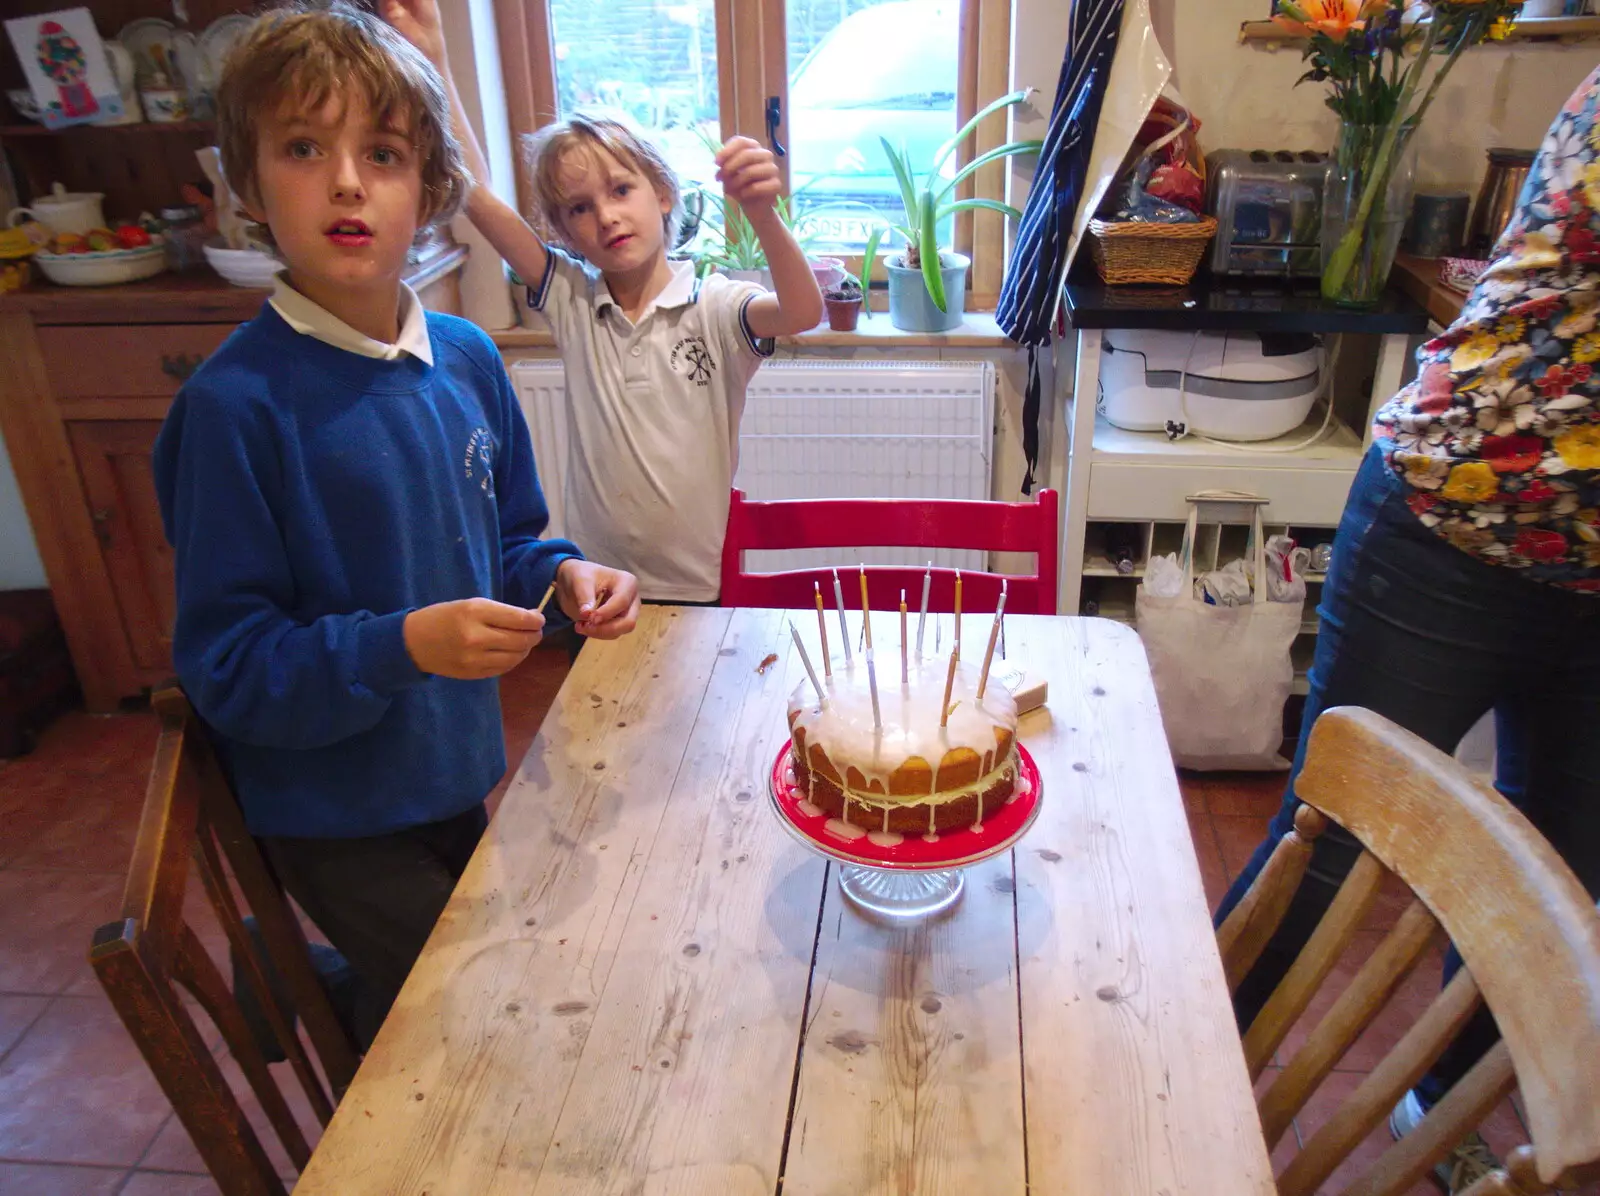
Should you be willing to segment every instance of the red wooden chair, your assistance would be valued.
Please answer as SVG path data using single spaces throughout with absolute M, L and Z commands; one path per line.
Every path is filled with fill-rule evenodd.
M 748 550 L 823 548 L 904 547 L 1026 552 L 1035 554 L 1035 573 L 1020 576 L 963 570 L 963 608 L 970 611 L 993 610 L 1006 580 L 1008 612 L 1054 614 L 1057 608 L 1059 535 L 1057 491 L 1045 488 L 1032 502 L 912 499 L 826 499 L 747 501 L 742 491 L 734 489 L 721 566 L 721 603 L 726 606 L 801 608 L 813 605 L 814 584 L 825 575 L 818 568 L 765 574 L 744 572 L 743 553 Z M 875 609 L 896 610 L 902 589 L 913 611 L 919 606 L 925 567 L 867 567 L 869 596 Z M 928 609 L 946 614 L 954 610 L 954 569 L 934 569 Z M 849 606 L 859 602 L 859 582 L 852 577 L 857 567 L 848 553 L 840 553 L 839 566 Z M 824 599 L 833 604 L 830 585 L 824 584 Z

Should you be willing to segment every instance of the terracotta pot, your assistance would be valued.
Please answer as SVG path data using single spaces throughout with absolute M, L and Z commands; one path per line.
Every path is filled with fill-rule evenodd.
M 846 332 L 856 330 L 862 305 L 861 297 L 855 296 L 849 298 L 837 299 L 828 297 L 824 299 L 830 330 Z

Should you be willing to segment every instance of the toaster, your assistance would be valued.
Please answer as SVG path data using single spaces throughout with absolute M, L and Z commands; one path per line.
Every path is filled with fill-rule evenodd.
M 1211 267 L 1214 274 L 1292 277 L 1314 277 L 1321 273 L 1321 234 L 1323 193 L 1333 162 L 1328 153 L 1224 149 L 1209 154 L 1207 211 L 1216 217 L 1219 226 L 1211 249 Z

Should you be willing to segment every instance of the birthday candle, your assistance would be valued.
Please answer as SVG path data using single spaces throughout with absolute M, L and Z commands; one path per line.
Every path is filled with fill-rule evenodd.
M 1002 590 L 991 629 L 976 696 L 980 702 L 984 695 L 993 657 L 1003 618 L 1005 598 L 1005 594 Z
M 916 650 L 919 660 L 923 654 L 923 642 L 924 628 L 928 611 L 931 582 L 931 563 L 930 559 L 923 581 L 917 635 L 917 646 Z
M 876 681 L 874 655 L 872 649 L 868 648 L 865 652 L 865 656 L 874 721 L 875 732 L 881 733 L 882 729 L 877 682 Z
M 946 727 L 950 710 L 950 703 L 959 655 L 958 651 L 953 651 L 950 657 L 941 713 L 940 724 L 941 728 Z
M 794 642 L 806 671 L 818 695 L 819 703 L 825 704 L 827 700 L 822 686 L 818 679 L 811 661 L 797 630 L 791 620 L 789 626 Z
M 873 646 L 870 617 L 867 576 L 863 565 L 860 569 L 860 584 L 863 620 L 863 629 L 865 648 L 870 655 Z
M 908 685 L 907 607 L 904 588 L 900 593 L 899 611 L 900 615 L 900 638 L 902 673 L 902 686 Z
M 825 675 L 831 679 L 831 656 L 828 648 L 824 604 L 823 598 L 820 591 L 820 582 L 814 582 L 815 598 L 822 655 L 823 655 Z
M 954 603 L 954 624 L 953 647 L 954 652 L 959 655 L 961 640 L 962 588 L 962 579 L 959 570 L 955 576 Z
M 848 638 L 848 632 L 842 594 L 842 586 L 836 569 L 832 569 L 832 574 L 842 646 L 847 667 L 852 664 L 852 654 Z
M 1004 620 L 1004 605 L 1008 590 L 1008 579 L 1002 578 L 1002 587 L 999 618 L 1000 618 L 1000 655 L 1002 660 L 1006 660 L 1006 636 Z

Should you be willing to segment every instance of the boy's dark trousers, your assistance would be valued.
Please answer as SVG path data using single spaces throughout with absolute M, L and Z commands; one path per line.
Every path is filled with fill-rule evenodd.
M 354 971 L 353 983 L 323 976 L 337 1010 L 362 1053 L 369 1047 L 448 900 L 487 824 L 487 810 L 482 803 L 453 818 L 380 836 L 349 839 L 263 837 L 258 840 L 284 888 L 328 938 Z

